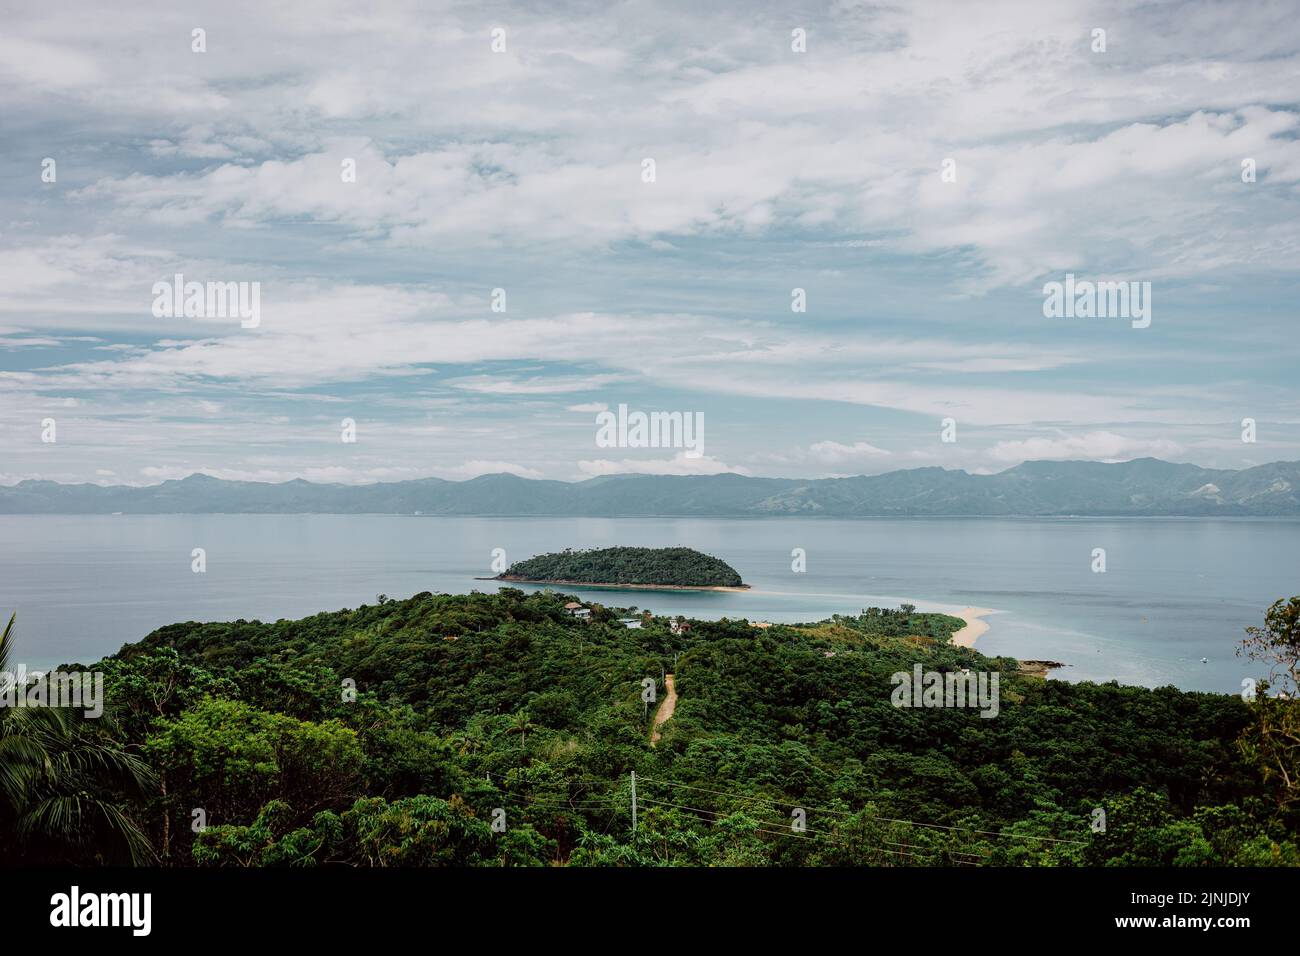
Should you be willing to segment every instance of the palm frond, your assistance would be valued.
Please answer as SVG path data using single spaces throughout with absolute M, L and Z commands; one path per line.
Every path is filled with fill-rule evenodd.
M 18 819 L 19 834 L 28 839 L 38 834 L 43 840 L 55 839 L 71 848 L 87 850 L 106 857 L 108 862 L 129 861 L 138 866 L 152 861 L 152 850 L 147 838 L 131 818 L 114 804 L 83 792 L 65 794 L 53 794 L 39 801 Z
M 149 841 L 141 829 L 112 799 L 117 795 L 141 796 L 152 789 L 154 778 L 148 766 L 119 742 L 110 714 L 93 721 L 80 711 L 70 708 L 36 707 L 32 708 L 0 708 L 0 798 L 0 843 L 8 837 L 31 849 L 42 860 L 113 856 L 113 862 L 149 863 L 153 857 Z M 0 671 L 7 670 L 14 646 L 15 613 L 0 634 Z
M 0 631 L 0 671 L 7 671 L 14 638 L 13 633 L 16 617 L 16 611 L 11 616 L 2 633 Z

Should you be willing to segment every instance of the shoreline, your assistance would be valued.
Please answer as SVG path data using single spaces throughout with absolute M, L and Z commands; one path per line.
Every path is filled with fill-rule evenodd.
M 751 585 L 731 586 L 687 586 L 665 585 L 604 584 L 576 581 L 516 579 L 493 576 L 474 578 L 478 580 L 540 585 L 557 585 L 601 590 L 680 591 L 702 591 L 763 594 L 772 592 L 753 591 Z M 964 625 L 950 636 L 948 643 L 954 646 L 972 649 L 979 638 L 989 631 L 990 623 L 983 618 L 999 612 L 992 608 L 968 606 L 958 611 L 938 611 L 963 620 Z M 1022 660 L 1021 672 L 1045 678 L 1049 671 L 1069 666 L 1058 661 Z M 925 602 L 907 601 L 918 605 Z
M 971 649 L 978 638 L 988 630 L 990 625 L 982 618 L 996 612 L 992 609 L 973 607 L 966 607 L 959 613 L 953 615 L 965 621 L 965 625 L 951 636 L 949 643 L 953 645 Z
M 965 648 L 973 648 L 977 639 L 989 630 L 990 624 L 982 618 L 998 611 L 994 609 L 974 607 L 966 607 L 960 612 L 952 615 L 966 621 L 965 625 L 951 636 L 949 644 Z M 1018 658 L 1018 672 L 1024 675 L 1047 679 L 1052 671 L 1069 666 L 1061 661 Z
M 685 591 L 746 593 L 752 590 L 750 586 L 743 584 L 736 586 L 705 586 L 603 583 L 553 579 L 531 579 L 501 576 L 475 578 L 475 580 L 498 581 L 521 584 L 546 585 L 554 585 L 603 590 Z

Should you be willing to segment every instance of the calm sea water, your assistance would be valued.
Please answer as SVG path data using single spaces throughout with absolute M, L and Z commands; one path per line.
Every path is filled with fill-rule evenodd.
M 527 519 L 298 515 L 0 516 L 0 612 L 18 611 L 19 658 L 33 668 L 74 661 L 88 663 L 175 621 L 291 618 L 424 591 L 495 590 L 489 576 L 492 549 L 504 548 L 509 561 L 566 547 L 683 545 L 724 558 L 755 588 L 747 593 L 600 592 L 602 601 L 703 618 L 738 617 L 795 623 L 909 600 L 926 611 L 976 606 L 997 609 L 977 647 L 987 653 L 1066 662 L 1056 677 L 1235 692 L 1254 669 L 1233 655 L 1245 626 L 1261 623 L 1264 609 L 1277 598 L 1300 593 L 1300 522 L 1286 520 L 1142 519 Z M 191 572 L 191 550 L 206 549 L 207 573 Z M 791 550 L 806 550 L 807 573 L 791 572 Z M 1092 573 L 1092 550 L 1106 548 L 1107 573 Z

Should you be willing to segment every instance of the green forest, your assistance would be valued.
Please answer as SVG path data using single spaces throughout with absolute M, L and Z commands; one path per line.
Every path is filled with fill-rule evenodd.
M 946 644 L 962 621 L 903 605 L 801 625 L 759 627 L 742 620 L 698 621 L 676 634 L 667 618 L 646 615 L 639 629 L 618 622 L 629 609 L 595 606 L 589 623 L 568 616 L 563 593 L 505 588 L 495 594 L 422 594 L 296 620 L 170 624 L 88 669 L 104 671 L 107 713 L 95 721 L 61 709 L 0 710 L 0 826 L 8 863 L 136 864 L 170 866 L 906 866 L 1297 865 L 1300 794 L 1295 701 L 1262 693 L 1255 698 L 1050 680 L 1018 673 L 1017 662 Z M 994 720 L 960 708 L 908 709 L 891 705 L 892 675 L 917 665 L 941 672 L 999 672 L 1002 705 Z M 1300 598 L 1279 602 L 1247 639 L 1251 656 L 1293 667 L 1300 640 Z M 674 674 L 677 707 L 652 746 L 652 724 Z M 0 656 L 11 655 L 20 625 L 10 622 Z
M 724 561 L 689 548 L 614 547 L 605 549 L 569 550 L 536 556 L 513 564 L 500 578 L 504 580 L 577 582 L 611 584 L 693 587 L 742 587 L 742 576 Z

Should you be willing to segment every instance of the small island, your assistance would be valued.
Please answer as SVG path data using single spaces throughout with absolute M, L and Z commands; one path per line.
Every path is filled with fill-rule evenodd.
M 602 549 L 572 550 L 540 555 L 513 564 L 495 580 L 541 584 L 657 590 L 748 590 L 737 571 L 720 559 L 683 547 L 665 548 L 615 547 Z

